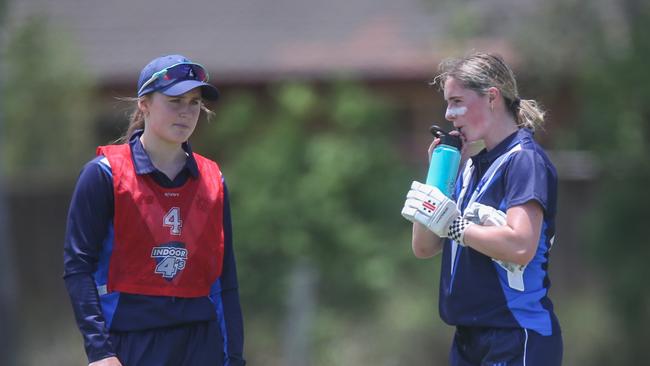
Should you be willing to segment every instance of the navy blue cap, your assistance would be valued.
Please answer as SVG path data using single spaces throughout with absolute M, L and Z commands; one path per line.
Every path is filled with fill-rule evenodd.
M 148 82 L 154 74 L 177 64 L 191 64 L 204 70 L 202 65 L 194 63 L 187 58 L 181 55 L 168 55 L 156 58 L 147 64 L 141 71 L 138 83 L 138 97 L 157 91 L 169 96 L 179 96 L 197 87 L 201 87 L 201 94 L 203 98 L 213 101 L 218 99 L 219 95 L 218 89 L 209 83 L 198 80 L 190 79 L 180 79 L 174 80 L 170 83 L 161 78 L 151 82 L 142 90 L 142 86 Z M 205 71 L 207 76 L 207 69 Z

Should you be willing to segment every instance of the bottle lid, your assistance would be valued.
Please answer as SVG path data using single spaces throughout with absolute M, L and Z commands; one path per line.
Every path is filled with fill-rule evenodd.
M 440 144 L 442 144 L 454 147 L 460 150 L 462 147 L 462 141 L 459 136 L 451 135 L 447 132 L 437 125 L 433 125 L 430 127 L 430 131 L 434 137 L 441 139 Z
M 462 146 L 462 142 L 460 137 L 455 135 L 445 134 L 440 137 L 440 140 L 441 138 L 440 144 L 448 145 L 456 148 L 460 150 Z

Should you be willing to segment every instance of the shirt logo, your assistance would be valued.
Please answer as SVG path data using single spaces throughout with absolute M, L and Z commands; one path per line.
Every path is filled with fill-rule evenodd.
M 170 281 L 177 275 L 179 271 L 182 271 L 185 267 L 188 256 L 188 250 L 184 248 L 184 244 L 179 242 L 172 242 L 164 245 L 152 248 L 151 257 L 155 259 L 157 264 L 154 272 L 160 275 L 167 280 Z

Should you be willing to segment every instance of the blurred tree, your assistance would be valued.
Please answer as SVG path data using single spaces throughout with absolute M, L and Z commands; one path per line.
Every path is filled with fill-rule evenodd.
M 88 158 L 87 153 L 94 145 L 92 107 L 94 84 L 83 63 L 81 55 L 67 36 L 56 28 L 50 25 L 45 17 L 32 17 L 17 29 L 13 29 L 4 51 L 4 72 L 3 97 L 0 103 L 5 114 L 5 143 L 2 147 L 2 155 L 9 177 L 32 175 L 42 181 L 39 177 L 50 177 L 69 176 L 71 171 L 78 171 L 81 164 Z
M 3 22 L 0 49 L 2 53 L 2 70 L 0 77 L 0 107 L 2 122 L 0 140 L 0 194 L 20 190 L 33 195 L 35 187 L 38 191 L 60 188 L 56 185 L 62 177 L 67 181 L 78 172 L 81 164 L 88 158 L 87 153 L 95 143 L 93 139 L 93 119 L 91 115 L 94 86 L 91 78 L 70 38 L 47 22 L 45 17 L 33 17 L 22 23 Z M 21 220 L 8 206 L 6 200 L 0 203 L 0 289 L 6 298 L 0 301 L 2 315 L 0 337 L 0 365 L 13 365 L 19 361 L 24 362 L 26 354 L 34 354 L 30 347 L 38 343 L 43 330 L 41 326 L 35 334 L 31 328 L 33 315 L 28 319 L 20 317 L 13 308 L 27 304 L 32 293 L 20 290 L 15 270 L 19 261 L 16 237 L 21 234 L 8 232 L 8 217 L 15 224 Z M 38 242 L 30 242 L 30 250 L 43 254 Z M 46 237 L 55 229 L 46 228 L 50 223 L 39 223 L 45 228 L 37 229 L 47 232 Z M 45 267 L 33 267 L 27 271 L 43 271 Z M 32 258 L 29 263 L 40 263 Z M 44 244 L 52 245 L 51 239 Z M 5 1 L 0 0 L 0 5 L 5 5 Z M 8 184 L 3 184 L 6 176 Z
M 580 75 L 579 89 L 582 114 L 575 132 L 574 139 L 580 147 L 593 150 L 599 157 L 603 173 L 599 182 L 600 189 L 594 207 L 582 223 L 594 248 L 593 256 L 599 264 L 609 289 L 609 298 L 621 326 L 619 337 L 614 339 L 611 350 L 602 350 L 600 356 L 603 365 L 619 364 L 650 365 L 646 341 L 650 335 L 650 288 L 645 281 L 650 277 L 650 269 L 646 259 L 650 258 L 645 219 L 645 207 L 650 207 L 650 195 L 646 192 L 650 184 L 650 166 L 648 141 L 650 141 L 650 74 L 647 70 L 647 61 L 650 57 L 650 4 L 644 1 L 628 0 L 622 2 L 627 33 L 623 49 L 617 45 L 616 53 L 606 47 L 607 34 L 593 33 L 596 43 L 604 49 L 601 56 L 586 64 Z
M 319 312 L 331 312 L 341 318 L 372 314 L 378 295 L 396 285 L 396 269 L 401 260 L 413 261 L 408 244 L 409 225 L 399 216 L 405 190 L 413 174 L 400 161 L 393 138 L 400 125 L 393 120 L 395 115 L 389 103 L 353 82 L 339 82 L 318 87 L 297 83 L 283 83 L 270 87 L 271 100 L 264 101 L 247 93 L 224 96 L 217 121 L 202 127 L 206 130 L 196 135 L 197 150 L 209 153 L 221 162 L 231 193 L 235 236 L 243 301 L 259 320 L 260 316 L 276 322 L 285 309 L 290 275 L 294 268 L 304 271 L 305 263 L 312 269 Z M 307 304 L 314 299 L 303 299 Z
M 10 366 L 15 365 L 17 359 L 15 350 L 16 344 L 15 340 L 16 322 L 16 282 L 14 260 L 14 254 L 11 245 L 9 231 L 7 203 L 7 197 L 5 187 L 5 166 L 0 159 L 0 323 L 4 329 L 0 333 L 0 364 Z M 5 117 L 4 112 L 0 107 L 0 149 L 6 142 L 4 131 Z M 5 21 L 6 1 L 0 0 L 0 30 L 4 30 Z M 0 99 L 2 101 L 4 94 L 2 93 L 5 77 L 0 71 Z M 4 39 L 0 39 L 0 49 L 2 49 Z M 0 70 L 4 69 L 4 65 L 0 61 Z

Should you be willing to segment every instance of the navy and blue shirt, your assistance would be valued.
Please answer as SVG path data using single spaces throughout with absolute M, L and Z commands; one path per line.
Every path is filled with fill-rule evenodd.
M 116 355 L 111 343 L 110 332 L 115 331 L 125 332 L 169 327 L 203 321 L 218 321 L 224 342 L 223 347 L 227 365 L 243 365 L 243 327 L 233 246 L 228 192 L 224 181 L 223 227 L 224 231 L 224 254 L 222 274 L 211 287 L 210 295 L 205 297 L 187 298 L 160 296 L 149 296 L 116 292 L 106 293 L 104 289 L 106 282 L 99 267 L 110 259 L 114 230 L 113 226 L 114 206 L 113 179 L 110 165 L 105 157 L 98 156 L 83 167 L 71 200 L 64 244 L 64 278 L 71 300 L 78 326 L 83 336 L 87 355 L 90 362 Z M 137 175 L 148 174 L 163 188 L 179 188 L 189 179 L 197 179 L 200 173 L 188 143 L 182 145 L 188 157 L 185 166 L 172 181 L 154 166 L 139 139 L 142 132 L 138 132 L 128 141 Z
M 523 128 L 512 134 L 490 151 L 483 150 L 466 162 L 466 180 L 460 175 L 453 196 L 462 212 L 472 199 L 481 204 L 488 205 L 505 212 L 510 208 L 532 201 L 536 202 L 543 208 L 543 222 L 537 250 L 531 262 L 519 272 L 521 285 L 514 285 L 510 282 L 508 270 L 491 258 L 469 247 L 460 246 L 449 239 L 445 240 L 442 259 L 439 304 L 441 318 L 450 325 L 507 328 L 527 328 L 544 335 L 554 334 L 560 330 L 548 293 L 550 286 L 548 271 L 549 254 L 555 235 L 555 218 L 557 206 L 557 176 L 555 168 L 541 147 L 534 141 L 531 130 Z

